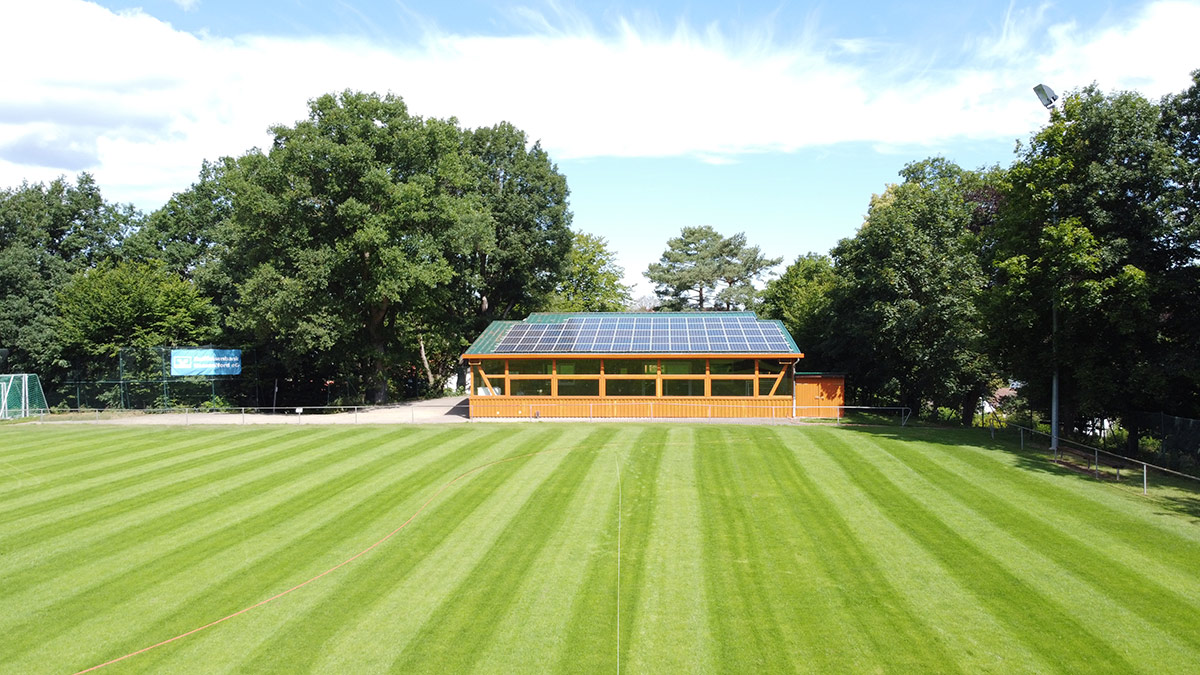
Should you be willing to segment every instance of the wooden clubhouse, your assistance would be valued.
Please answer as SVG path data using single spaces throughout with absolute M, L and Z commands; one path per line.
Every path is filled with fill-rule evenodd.
M 844 390 L 842 378 L 809 373 L 797 374 L 796 365 L 804 356 L 781 322 L 759 319 L 753 312 L 648 313 L 535 313 L 523 321 L 494 321 L 462 356 L 471 368 L 470 417 L 694 418 L 801 417 L 840 417 Z

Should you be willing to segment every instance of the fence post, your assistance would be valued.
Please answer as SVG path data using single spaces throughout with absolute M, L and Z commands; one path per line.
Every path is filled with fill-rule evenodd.
M 358 406 L 354 406 L 354 419 L 356 425 L 358 422 Z
M 188 417 L 189 409 L 185 407 L 185 426 L 189 426 L 189 422 Z
M 245 409 L 243 406 L 241 409 L 241 425 L 245 426 Z
M 1143 494 L 1146 495 L 1148 494 L 1147 487 L 1148 489 L 1148 464 L 1144 463 L 1143 466 Z

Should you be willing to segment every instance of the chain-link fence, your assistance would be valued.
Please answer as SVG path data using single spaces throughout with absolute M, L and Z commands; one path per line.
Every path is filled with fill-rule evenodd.
M 240 375 L 172 376 L 171 359 L 173 350 L 198 348 L 189 347 L 125 347 L 112 357 L 97 357 L 75 363 L 63 374 L 42 378 L 50 406 L 56 409 L 74 409 L 145 410 L 171 408 L 262 408 L 306 406 L 361 406 L 367 403 L 366 393 L 371 390 L 364 372 L 323 373 L 320 364 L 285 364 L 267 350 L 242 349 Z M 431 387 L 423 373 L 414 368 L 394 368 L 388 378 L 388 400 L 395 401 L 419 399 L 442 394 L 442 386 Z M 312 374 L 299 377 L 289 374 L 296 371 Z M 202 347 L 219 351 L 224 348 Z
M 1137 429 L 1152 440 L 1148 445 L 1168 466 L 1196 468 L 1200 466 L 1200 420 L 1169 415 L 1161 412 L 1154 413 L 1143 412 L 1135 413 L 1127 424 L 1131 426 L 1136 425 Z

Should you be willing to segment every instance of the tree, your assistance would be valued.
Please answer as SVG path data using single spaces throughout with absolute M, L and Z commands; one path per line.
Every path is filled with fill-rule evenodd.
M 625 271 L 616 262 L 616 254 L 608 249 L 607 242 L 603 237 L 582 232 L 576 232 L 563 276 L 549 306 L 549 311 L 572 312 L 608 312 L 623 311 L 631 299 L 630 288 L 621 283 Z
M 132 206 L 120 206 L 106 202 L 92 177 L 84 172 L 72 184 L 61 178 L 46 184 L 22 184 L 20 188 L 0 190 L 0 346 L 10 350 L 7 367 L 12 371 L 38 373 L 51 384 L 66 366 L 61 355 L 62 346 L 55 325 L 57 292 L 76 273 L 116 257 L 122 241 L 142 217 Z
M 986 233 L 986 247 L 995 276 L 987 299 L 992 322 L 993 350 L 1016 379 L 1026 383 L 1025 394 L 1036 407 L 1048 407 L 1050 373 L 1056 366 L 1060 375 L 1060 418 L 1071 428 L 1084 417 L 1129 418 L 1131 412 L 1164 405 L 1164 324 L 1179 316 L 1179 299 L 1163 282 L 1169 271 L 1192 259 L 1172 218 L 1166 216 L 1173 154 L 1161 133 L 1159 107 L 1131 91 L 1107 95 L 1092 86 L 1066 96 L 1062 109 L 1053 111 L 1051 121 L 1022 148 L 1010 171 L 1001 218 Z
M 961 410 L 964 424 L 968 423 L 992 373 L 983 345 L 983 319 L 977 303 L 985 282 L 972 225 L 978 209 L 966 195 L 978 194 L 984 176 L 966 171 L 939 157 L 907 165 L 901 175 L 906 179 L 872 199 L 866 220 L 854 238 L 843 239 L 832 252 L 837 280 L 831 298 L 834 336 L 830 356 L 863 388 L 876 393 L 895 391 L 902 405 L 921 411 L 927 403 L 952 406 Z
M 1163 276 L 1161 293 L 1171 300 L 1170 313 L 1162 323 L 1162 339 L 1166 351 L 1161 367 L 1167 374 L 1164 393 L 1171 413 L 1200 418 L 1200 265 L 1195 264 L 1200 258 L 1200 69 L 1192 73 L 1193 85 L 1179 94 L 1166 97 L 1162 103 L 1162 132 L 1172 152 L 1170 184 L 1174 187 L 1167 194 L 1166 216 L 1172 220 L 1178 246 L 1178 255 Z
M 704 311 L 706 292 L 711 298 L 720 274 L 718 255 L 724 238 L 710 226 L 683 227 L 679 237 L 670 238 L 659 262 L 651 264 L 645 273 L 646 277 L 655 283 L 655 292 L 661 300 L 664 308 L 677 310 L 691 306 Z
M 706 309 L 706 297 L 713 299 L 713 307 L 723 304 L 727 310 L 752 306 L 758 294 L 753 284 L 771 267 L 778 264 L 782 258 L 769 259 L 762 255 L 758 247 L 746 245 L 744 232 L 725 238 L 710 226 L 683 227 L 680 236 L 668 240 L 666 249 L 658 262 L 650 265 L 645 274 L 655 285 L 655 292 L 664 308 L 678 310 L 690 307 L 700 310 Z
M 388 399 L 388 370 L 420 339 L 420 330 L 429 325 L 421 311 L 435 306 L 434 290 L 447 285 L 456 273 L 449 257 L 466 253 L 487 237 L 491 223 L 475 186 L 472 160 L 461 131 L 453 121 L 412 117 L 399 97 L 349 92 L 313 99 L 307 121 L 273 128 L 274 141 L 268 153 L 252 152 L 227 166 L 234 196 L 224 269 L 235 286 L 236 302 L 229 324 L 276 352 L 290 373 L 319 377 L 366 375 L 370 400 L 380 404 Z
M 811 253 L 798 257 L 779 278 L 771 280 L 763 293 L 763 312 L 766 317 L 781 320 L 806 355 L 805 366 L 811 369 L 824 369 L 829 362 L 829 345 L 833 336 L 830 330 L 832 322 L 831 310 L 832 294 L 837 282 L 837 278 L 832 259 L 826 255 Z
M 472 239 L 448 255 L 453 272 L 452 282 L 436 288 L 424 313 L 428 318 L 423 345 L 436 341 L 439 348 L 425 351 L 433 354 L 427 373 L 431 381 L 459 366 L 462 351 L 494 320 L 520 316 L 545 308 L 562 277 L 572 243 L 567 181 L 538 143 L 529 144 L 525 133 L 507 122 L 464 132 L 464 147 L 469 159 L 470 190 L 478 197 L 478 226 Z M 460 385 L 465 384 L 465 370 L 459 369 Z
M 208 343 L 216 337 L 215 311 L 208 299 L 200 296 L 193 285 L 167 270 L 162 263 L 121 263 L 107 263 L 75 274 L 57 295 L 58 327 L 66 354 L 80 360 L 111 359 L 124 347 L 151 347 Z
M 738 233 L 724 240 L 718 249 L 718 277 L 725 285 L 717 295 L 716 301 L 724 304 L 726 310 L 752 307 L 760 295 L 754 284 L 771 268 L 781 263 L 783 258 L 768 258 L 762 254 L 758 246 L 747 246 L 745 233 Z

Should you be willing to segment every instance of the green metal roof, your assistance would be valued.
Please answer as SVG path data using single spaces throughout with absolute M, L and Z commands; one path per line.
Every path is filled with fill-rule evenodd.
M 467 350 L 463 357 L 505 354 L 532 356 L 544 354 L 720 354 L 727 353 L 802 356 L 794 340 L 780 321 L 758 319 L 754 312 L 606 313 L 534 313 L 523 321 L 494 321 Z

